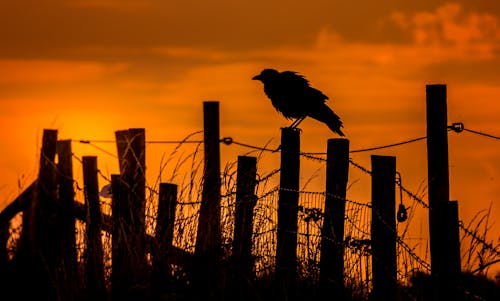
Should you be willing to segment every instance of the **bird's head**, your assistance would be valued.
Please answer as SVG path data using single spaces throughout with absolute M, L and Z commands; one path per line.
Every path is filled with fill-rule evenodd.
M 253 77 L 252 80 L 259 80 L 264 83 L 269 81 L 275 78 L 279 75 L 279 72 L 277 70 L 273 69 L 263 69 L 260 74 Z

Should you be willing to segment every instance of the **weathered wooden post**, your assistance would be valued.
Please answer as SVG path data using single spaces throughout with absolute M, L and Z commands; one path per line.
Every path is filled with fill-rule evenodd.
M 62 262 L 61 271 L 61 281 L 64 285 L 64 295 L 67 300 L 74 299 L 78 287 L 77 278 L 76 235 L 74 201 L 74 191 L 73 166 L 72 162 L 73 156 L 71 145 L 71 140 L 62 140 L 57 142 L 57 148 L 56 146 L 58 160 L 57 165 L 58 170 L 57 175 L 59 197 L 58 201 L 59 205 L 60 226 L 59 227 L 60 234 L 61 258 Z
M 175 213 L 177 202 L 177 185 L 168 183 L 160 183 L 158 208 L 157 215 L 157 221 L 155 231 L 155 239 L 151 250 L 152 264 L 151 286 L 155 301 L 161 297 L 168 287 L 172 279 L 171 275 L 172 271 L 172 246 L 174 234 Z
M 298 214 L 299 187 L 300 167 L 300 130 L 293 128 L 282 128 L 281 145 L 281 161 L 280 184 L 278 207 L 278 224 L 277 237 L 276 260 L 276 280 L 278 287 L 281 291 L 279 295 L 284 300 L 290 300 L 295 298 L 295 293 L 297 270 L 297 256 L 296 252 L 297 246 Z
M 459 298 L 459 289 L 458 289 L 460 281 L 461 265 L 460 242 L 459 216 L 458 209 L 458 201 L 450 201 L 445 204 L 444 212 L 443 231 L 446 235 L 443 235 L 444 243 L 447 247 L 448 258 L 444 272 L 438 281 L 442 284 L 441 286 L 442 290 L 439 296 L 445 296 L 448 298 L 458 300 Z M 438 299 L 443 301 L 443 298 Z
M 145 264 L 145 251 L 143 242 L 145 234 L 145 193 L 146 187 L 145 172 L 146 166 L 145 162 L 146 158 L 145 141 L 145 130 L 140 128 L 134 128 L 116 132 L 115 133 L 121 178 L 128 190 L 128 201 L 130 208 L 131 227 L 135 235 L 134 239 L 138 240 L 137 243 L 141 243 L 137 250 L 138 260 L 140 264 Z
M 253 231 L 253 213 L 256 202 L 255 189 L 256 183 L 257 157 L 242 156 L 238 156 L 236 196 L 235 221 L 234 232 L 232 261 L 234 265 L 234 270 L 235 274 L 233 279 L 235 283 L 233 290 L 239 295 L 234 297 L 240 299 L 251 298 L 250 293 L 250 285 L 254 278 L 253 273 L 252 241 Z
M 128 192 L 125 184 L 120 175 L 111 175 L 112 203 L 112 270 L 111 274 L 112 300 L 117 301 L 124 300 L 128 294 L 127 290 L 134 285 L 132 276 L 133 270 L 133 258 L 132 252 L 134 247 L 131 243 L 130 217 L 128 203 Z
M 21 293 L 26 293 L 33 290 L 39 292 L 38 296 L 42 299 L 49 299 L 54 300 L 58 294 L 61 277 L 57 274 L 61 259 L 59 232 L 59 220 L 56 169 L 55 159 L 57 140 L 57 130 L 45 129 L 43 132 L 38 179 L 34 194 L 35 196 L 29 207 L 23 212 L 23 240 L 26 240 L 22 247 L 24 255 L 23 271 L 28 279 L 23 280 L 33 286 Z
M 146 259 L 145 205 L 145 159 L 146 155 L 145 148 L 145 129 L 134 128 L 115 132 L 120 171 L 120 177 L 118 189 L 122 190 L 121 195 L 117 200 L 121 204 L 116 204 L 118 217 L 113 213 L 114 218 L 121 219 L 121 224 L 114 224 L 114 227 L 120 227 L 122 228 L 119 246 L 124 249 L 125 261 L 122 263 L 128 266 L 122 268 L 121 276 L 124 280 L 122 288 L 125 290 L 117 294 L 123 293 L 130 297 L 131 293 L 138 298 L 144 293 L 147 286 L 148 272 L 148 267 Z M 112 187 L 113 197 L 115 191 Z
M 195 285 L 199 288 L 198 293 L 203 294 L 204 297 L 210 300 L 216 300 L 220 298 L 220 287 L 218 265 L 221 253 L 221 231 L 220 224 L 221 202 L 220 153 L 219 102 L 215 101 L 207 101 L 203 103 L 204 123 L 204 171 L 202 196 L 196 241 L 195 252 L 196 269 L 195 274 Z
M 372 215 L 371 232 L 372 248 L 373 300 L 380 301 L 395 301 L 397 297 L 397 269 L 396 246 L 397 231 L 396 226 L 395 190 L 396 168 L 396 158 L 389 156 L 381 156 L 371 155 L 372 167 Z
M 329 139 L 327 147 L 326 186 L 326 193 L 324 217 L 322 229 L 322 233 L 320 261 L 320 283 L 322 294 L 325 298 L 330 299 L 334 296 L 341 299 L 343 298 L 345 293 L 344 288 L 344 229 L 346 189 L 348 180 L 349 160 L 349 140 L 339 138 L 337 139 Z
M 84 156 L 82 159 L 84 188 L 85 203 L 87 212 L 86 225 L 86 248 L 84 257 L 85 267 L 85 299 L 90 300 L 103 301 L 107 299 L 104 272 L 104 264 L 103 255 L 102 236 L 101 232 L 103 223 L 99 197 L 97 157 L 93 156 Z
M 458 222 L 451 226 L 446 224 L 447 220 L 458 221 L 458 209 L 449 204 L 449 194 L 448 145 L 447 134 L 448 130 L 447 119 L 447 99 L 446 84 L 426 85 L 427 144 L 428 166 L 428 179 L 429 219 L 431 266 L 431 273 L 436 282 L 437 293 L 434 299 L 441 300 L 456 297 L 458 285 L 458 277 L 460 273 L 460 248 L 456 241 L 450 244 L 449 240 L 459 230 L 448 227 L 458 227 Z M 446 217 L 455 213 L 456 217 Z

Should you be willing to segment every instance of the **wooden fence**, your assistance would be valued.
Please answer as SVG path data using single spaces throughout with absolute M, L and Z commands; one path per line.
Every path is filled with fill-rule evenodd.
M 87 156 L 82 158 L 85 204 L 75 201 L 71 141 L 58 141 L 57 130 L 44 129 L 38 178 L 0 213 L 0 271 L 9 271 L 9 276 L 3 275 L 7 287 L 21 295 L 34 292 L 43 300 L 157 300 L 174 292 L 175 268 L 181 267 L 187 273 L 190 298 L 208 300 L 241 299 L 255 300 L 257 290 L 252 241 L 254 208 L 256 204 L 257 162 L 256 157 L 238 156 L 233 238 L 229 253 L 223 249 L 221 235 L 221 188 L 219 118 L 219 102 L 204 102 L 204 173 L 195 249 L 192 253 L 173 245 L 178 188 L 174 183 L 160 183 L 154 235 L 147 234 L 145 219 L 146 168 L 145 129 L 120 130 L 115 133 L 120 173 L 111 176 L 112 198 L 112 215 L 102 213 L 99 199 L 97 157 Z M 349 141 L 345 139 L 329 139 L 327 144 L 325 199 L 321 233 L 318 296 L 337 296 L 343 299 L 349 298 L 345 280 L 345 212 L 349 162 Z M 300 158 L 300 132 L 294 129 L 282 128 L 280 182 L 278 197 L 275 264 L 271 289 L 268 293 L 281 300 L 298 299 L 297 243 L 298 231 Z M 396 157 L 374 156 L 372 160 L 372 203 L 371 232 L 372 278 L 371 299 L 376 300 L 398 300 L 396 244 L 397 240 L 395 195 Z M 457 275 L 460 271 L 459 259 L 446 255 L 459 253 L 457 204 L 448 202 L 443 184 L 434 189 L 435 182 L 429 181 L 432 265 L 433 276 L 443 285 L 436 293 L 436 298 L 455 292 Z M 429 179 L 447 177 L 447 159 L 441 158 L 445 136 L 437 137 L 434 131 L 443 132 L 443 112 L 435 113 L 428 109 L 429 153 L 434 159 L 429 160 Z M 22 211 L 22 232 L 14 255 L 7 256 L 9 221 Z M 78 260 L 75 245 L 75 220 L 83 221 L 85 228 L 85 251 L 82 260 Z M 106 276 L 102 232 L 112 234 L 110 278 Z M 446 101 L 442 86 L 428 86 L 428 108 Z M 446 254 L 441 250 L 446 240 Z M 435 131 L 435 123 L 441 123 Z

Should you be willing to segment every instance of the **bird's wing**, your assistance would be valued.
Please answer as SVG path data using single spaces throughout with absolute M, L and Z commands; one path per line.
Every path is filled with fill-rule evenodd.
M 296 72 L 290 71 L 284 71 L 280 73 L 280 78 L 283 83 L 289 86 L 299 87 L 304 88 L 310 87 L 309 81 L 306 79 L 301 75 Z
M 301 94 L 305 93 L 314 99 L 320 99 L 325 101 L 329 98 L 325 94 L 318 90 L 310 86 L 310 82 L 305 78 L 301 75 L 296 72 L 290 71 L 284 71 L 280 73 L 280 79 L 282 87 L 286 87 L 290 91 L 294 91 Z

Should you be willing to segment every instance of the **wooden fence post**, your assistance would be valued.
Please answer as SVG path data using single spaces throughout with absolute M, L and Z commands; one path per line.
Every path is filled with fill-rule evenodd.
M 218 271 L 221 249 L 221 232 L 220 223 L 221 201 L 220 154 L 219 121 L 219 102 L 215 101 L 207 101 L 203 103 L 204 123 L 204 171 L 202 197 L 197 231 L 195 251 L 196 262 L 195 279 L 195 284 L 198 288 L 196 293 L 201 294 L 209 300 L 218 300 L 220 297 L 220 284 L 218 280 L 220 276 Z
M 59 188 L 59 208 L 60 222 L 59 229 L 60 233 L 62 264 L 61 270 L 62 276 L 61 282 L 64 286 L 64 297 L 68 300 L 74 299 L 78 288 L 77 279 L 76 230 L 75 224 L 74 199 L 75 195 L 74 191 L 73 166 L 72 162 L 73 156 L 71 145 L 71 140 L 62 140 L 57 142 L 57 152 L 58 160 L 57 165 L 58 173 L 57 173 Z
M 458 287 L 457 279 L 460 272 L 460 257 L 458 257 L 458 264 L 456 254 L 460 254 L 459 245 L 458 249 L 455 243 L 451 244 L 456 248 L 452 250 L 447 242 L 450 235 L 454 235 L 454 233 L 447 233 L 447 227 L 446 222 L 449 209 L 449 196 L 448 143 L 447 134 L 448 130 L 447 119 L 447 98 L 446 85 L 426 85 L 427 144 L 428 170 L 429 227 L 430 235 L 431 269 L 432 278 L 436 281 L 435 286 L 437 289 L 435 297 L 436 300 L 444 300 L 456 293 L 449 290 L 456 290 Z
M 42 299 L 54 300 L 58 293 L 60 277 L 57 275 L 58 265 L 61 259 L 59 234 L 59 221 L 56 170 L 55 160 L 57 140 L 57 130 L 45 129 L 43 132 L 39 171 L 35 192 L 35 196 L 29 207 L 23 214 L 23 236 L 26 241 L 22 247 L 29 249 L 22 251 L 27 255 L 24 259 L 23 272 L 28 279 L 22 279 L 32 286 L 20 294 L 35 290 L 40 293 L 37 295 Z
M 127 255 L 124 264 L 129 265 L 128 267 L 123 267 L 122 277 L 126 277 L 129 283 L 126 287 L 128 296 L 133 293 L 138 299 L 147 286 L 148 272 L 148 268 L 146 260 L 145 205 L 145 159 L 146 155 L 145 150 L 145 130 L 139 128 L 115 132 L 120 171 L 120 184 L 117 184 L 119 188 L 125 190 L 118 200 L 123 203 L 118 204 L 118 213 L 121 217 L 121 223 L 120 227 L 124 228 L 121 246 L 128 249 L 126 252 Z
M 120 175 L 111 175 L 112 193 L 112 270 L 111 274 L 112 300 L 117 301 L 123 300 L 127 297 L 129 288 L 133 286 L 133 278 L 132 280 L 133 266 L 132 251 L 135 246 L 131 244 L 130 214 L 127 212 L 131 209 L 128 206 L 128 192 L 124 183 Z
M 106 289 L 104 273 L 104 264 L 103 255 L 102 236 L 101 232 L 102 228 L 102 217 L 99 198 L 98 177 L 97 157 L 93 156 L 84 156 L 82 159 L 83 172 L 84 192 L 87 213 L 86 224 L 86 248 L 84 257 L 85 265 L 85 299 L 91 300 L 102 301 L 106 300 Z
M 145 130 L 140 128 L 134 128 L 115 132 L 120 172 L 123 181 L 128 190 L 128 202 L 132 209 L 130 218 L 132 223 L 131 225 L 135 235 L 137 236 L 133 239 L 138 239 L 137 243 L 142 243 L 144 238 L 145 228 L 145 193 L 146 189 L 145 184 L 146 155 L 145 144 Z M 137 252 L 140 257 L 138 261 L 145 261 L 145 250 L 139 246 Z
M 444 233 L 443 238 L 445 240 L 443 244 L 446 248 L 445 250 L 448 255 L 448 259 L 445 263 L 446 265 L 441 275 L 438 279 L 439 288 L 441 289 L 439 296 L 447 298 L 450 300 L 459 300 L 459 292 L 458 287 L 460 279 L 461 267 L 460 238 L 458 203 L 457 201 L 450 201 L 445 204 L 445 208 L 442 209 L 444 213 L 443 230 Z M 438 300 L 444 300 L 442 297 Z
M 348 180 L 349 160 L 349 140 L 340 138 L 328 139 L 327 152 L 326 187 L 326 193 L 324 217 L 322 229 L 321 251 L 320 258 L 320 284 L 323 296 L 330 299 L 334 296 L 342 299 L 345 293 L 344 288 L 344 229 L 346 189 Z
M 155 241 L 152 247 L 151 253 L 152 261 L 152 270 L 151 285 L 155 300 L 157 299 L 161 299 L 162 295 L 169 287 L 168 287 L 172 279 L 171 275 L 172 271 L 172 246 L 174 234 L 175 214 L 177 199 L 177 185 L 168 183 L 160 183 L 159 198 L 157 216 L 157 221 L 155 231 Z
M 219 126 L 219 103 L 215 101 L 208 101 L 203 103 L 204 115 L 204 176 L 201 206 L 196 244 L 196 254 L 200 256 L 204 256 L 208 254 L 212 256 L 218 256 L 221 240 L 220 217 L 220 203 L 221 199 L 220 192 L 221 187 L 220 170 L 220 149 Z
M 257 161 L 256 157 L 244 156 L 239 155 L 237 169 L 236 200 L 234 230 L 232 261 L 234 265 L 234 279 L 235 284 L 232 290 L 236 292 L 238 299 L 250 298 L 250 284 L 253 280 L 253 266 L 252 247 L 253 225 L 253 213 L 256 202 L 255 188 L 256 184 Z
M 373 300 L 380 301 L 395 301 L 397 297 L 397 272 L 396 243 L 397 233 L 395 215 L 396 215 L 395 198 L 396 158 L 388 156 L 381 156 L 371 155 L 372 167 L 372 215 L 371 234 L 372 246 Z
M 281 145 L 281 161 L 280 184 L 278 207 L 278 224 L 277 237 L 276 260 L 276 280 L 280 293 L 280 297 L 284 300 L 290 300 L 295 298 L 295 293 L 297 270 L 297 255 L 296 251 L 297 247 L 298 213 L 299 188 L 300 166 L 300 130 L 293 128 L 282 128 Z

